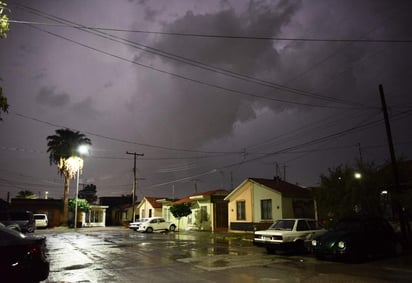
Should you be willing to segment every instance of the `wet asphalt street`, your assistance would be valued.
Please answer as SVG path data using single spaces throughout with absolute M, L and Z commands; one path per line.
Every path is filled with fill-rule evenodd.
M 72 229 L 58 228 L 36 231 L 36 234 L 44 234 L 47 238 L 48 256 L 51 266 L 49 278 L 45 282 L 201 282 L 234 282 L 238 283 L 249 282 L 412 282 L 412 264 L 411 255 L 374 261 L 362 264 L 348 264 L 315 260 L 311 255 L 268 255 L 264 249 L 253 246 L 249 236 L 235 236 L 231 234 L 223 234 L 189 231 L 149 234 L 136 232 L 123 227 L 108 227 L 106 228 L 83 228 L 76 231 Z

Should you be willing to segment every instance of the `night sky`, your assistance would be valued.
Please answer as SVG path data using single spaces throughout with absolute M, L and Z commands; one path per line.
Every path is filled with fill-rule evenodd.
M 271 178 L 277 175 L 305 187 L 319 185 L 320 175 L 342 164 L 351 166 L 360 159 L 381 165 L 390 159 L 378 87 L 382 83 L 388 107 L 397 157 L 411 159 L 412 85 L 412 1 L 367 0 L 245 1 L 169 1 L 98 0 L 78 1 L 8 1 L 10 30 L 7 38 L 0 40 L 0 83 L 10 105 L 8 114 L 2 113 L 0 125 L 0 198 L 14 197 L 20 190 L 30 190 L 44 198 L 46 190 L 51 198 L 62 198 L 64 179 L 58 175 L 56 166 L 49 164 L 46 138 L 60 128 L 69 128 L 81 132 L 91 139 L 93 146 L 85 159 L 80 184 L 96 184 L 98 196 L 118 196 L 131 193 L 133 181 L 133 157 L 125 152 L 134 152 L 145 155 L 137 158 L 137 199 L 145 196 L 179 198 L 198 192 L 220 189 L 231 190 L 248 177 Z M 71 197 L 75 191 L 75 180 L 71 180 Z

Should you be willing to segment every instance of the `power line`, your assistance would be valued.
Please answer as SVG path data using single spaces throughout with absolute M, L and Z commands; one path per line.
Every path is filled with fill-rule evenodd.
M 150 148 L 160 149 L 174 151 L 189 152 L 194 153 L 217 154 L 231 154 L 238 153 L 240 152 L 235 152 L 213 151 L 207 151 L 187 149 L 182 148 L 178 148 L 168 147 L 150 144 L 136 142 L 107 136 L 94 133 L 93 133 L 89 131 L 83 131 L 70 128 L 73 130 L 80 131 L 85 133 L 91 136 L 94 136 L 109 140 L 128 144 L 132 144 Z M 49 125 L 53 127 L 62 128 L 69 128 L 71 127 L 64 126 L 46 121 L 26 115 L 20 113 L 14 112 L 15 115 L 20 117 L 41 123 Z
M 365 129 L 371 127 L 375 126 L 381 123 L 383 119 L 380 119 L 369 122 L 334 133 L 318 138 L 296 145 L 291 146 L 272 152 L 265 154 L 261 156 L 252 158 L 247 160 L 243 160 L 240 162 L 229 164 L 218 169 L 225 169 L 242 164 L 248 163 L 263 159 L 277 154 L 289 152 L 296 149 L 307 146 L 320 143 L 346 135 L 350 133 Z M 408 110 L 410 111 L 405 111 L 396 115 L 398 119 L 403 116 L 412 114 L 412 110 Z
M 360 107 L 365 107 L 364 105 L 357 103 L 333 97 L 325 96 L 310 92 L 263 80 L 250 76 L 238 73 L 214 66 L 208 65 L 202 62 L 154 48 L 149 46 L 140 44 L 111 34 L 93 30 L 65 19 L 42 12 L 36 9 L 21 5 L 18 5 L 36 15 L 55 21 L 64 23 L 63 25 L 70 23 L 80 30 L 91 33 L 97 36 L 130 46 L 142 50 L 142 51 L 151 53 L 194 66 L 202 69 L 229 76 L 235 78 L 273 88 L 279 90 L 293 93 L 299 95 L 307 96 L 331 102 Z M 64 37 L 60 38 L 68 40 L 79 45 L 80 43 Z M 249 94 L 247 94 L 265 99 L 269 99 L 268 97 Z M 57 36 L 54 33 L 38 28 L 36 28 L 42 31 Z M 315 106 L 305 103 L 295 103 L 306 106 Z M 291 103 L 283 100 L 274 100 L 280 102 Z M 27 24 L 32 27 L 35 28 L 33 25 Z M 323 107 L 318 105 L 314 107 Z M 85 47 L 92 48 L 89 46 L 83 46 Z M 229 91 L 225 87 L 224 90 Z
M 309 107 L 325 108 L 334 109 L 353 109 L 355 108 L 333 106 L 329 106 L 317 104 L 313 104 L 280 99 L 259 95 L 244 91 L 234 89 L 210 83 L 195 79 L 182 75 L 167 71 L 148 65 L 113 54 L 91 46 L 84 44 L 68 38 L 49 31 L 43 30 L 33 26 L 31 27 L 60 38 L 97 52 L 114 58 L 146 68 L 184 80 L 194 83 L 206 86 L 227 92 L 222 94 L 226 95 L 229 93 L 234 94 L 238 94 L 244 96 L 271 101 L 274 102 L 278 102 Z
M 155 31 L 135 29 L 126 29 L 95 26 L 88 26 L 72 24 L 55 24 L 42 22 L 38 22 L 19 20 L 9 20 L 10 23 L 27 24 L 72 28 L 79 29 L 79 28 L 92 30 L 120 32 L 133 33 L 154 34 L 158 35 L 175 36 L 187 37 L 204 38 L 233 39 L 276 41 L 285 41 L 308 42 L 337 42 L 360 43 L 389 43 L 410 44 L 412 43 L 412 39 L 402 38 L 404 39 L 394 39 L 388 38 L 378 39 L 340 38 L 329 38 L 289 37 L 256 36 L 229 35 L 213 34 L 189 33 Z

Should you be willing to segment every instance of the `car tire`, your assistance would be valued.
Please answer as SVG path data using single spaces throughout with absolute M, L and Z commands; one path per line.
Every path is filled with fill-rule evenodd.
M 147 233 L 152 233 L 153 232 L 153 228 L 152 227 L 148 227 L 146 230 Z
M 176 229 L 176 227 L 173 223 L 171 226 L 170 224 L 169 230 L 171 231 L 175 231 Z
M 300 253 L 304 253 L 306 251 L 305 247 L 304 242 L 303 240 L 297 240 L 295 243 L 295 252 Z

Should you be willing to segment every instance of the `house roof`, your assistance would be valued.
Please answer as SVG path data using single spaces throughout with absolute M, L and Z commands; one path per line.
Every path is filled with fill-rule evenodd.
M 144 197 L 144 199 L 145 199 L 150 203 L 153 208 L 162 208 L 162 203 L 158 202 L 155 201 L 157 200 L 166 199 L 163 197 Z
M 311 192 L 307 189 L 301 187 L 281 180 L 278 178 L 274 179 L 254 178 L 249 178 L 244 181 L 225 198 L 225 200 L 229 200 L 231 195 L 244 185 L 247 182 L 254 182 L 276 191 L 282 194 L 282 196 L 287 197 L 307 198 L 311 198 Z
M 301 197 L 305 198 L 307 197 L 311 197 L 311 192 L 307 189 L 301 187 L 281 180 L 279 178 L 273 179 L 254 178 L 250 178 L 248 179 L 252 181 L 258 183 L 267 187 L 275 190 L 279 192 L 284 196 L 289 197 Z
M 225 196 L 229 194 L 229 192 L 225 190 L 217 189 L 216 190 L 212 190 L 204 192 L 194 194 L 178 200 L 170 204 L 173 205 L 183 203 L 187 203 L 195 201 L 196 197 L 205 196 L 214 196 L 218 195 Z

